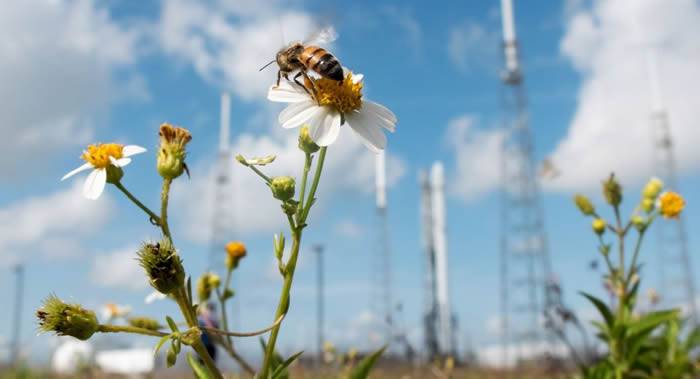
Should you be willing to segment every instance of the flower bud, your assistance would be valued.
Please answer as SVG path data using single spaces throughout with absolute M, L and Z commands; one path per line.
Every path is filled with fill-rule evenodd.
M 666 218 L 678 218 L 680 214 L 683 210 L 685 206 L 685 201 L 681 195 L 677 193 L 668 191 L 662 194 L 659 199 L 659 210 L 660 214 Z
M 272 178 L 269 184 L 272 191 L 274 197 L 284 202 L 291 199 L 295 193 L 295 179 L 291 177 L 287 176 L 280 176 Z
M 579 210 L 586 216 L 590 216 L 595 214 L 595 208 L 587 197 L 578 193 L 574 198 L 574 201 Z
M 599 235 L 601 235 L 604 233 L 607 226 L 606 221 L 600 218 L 595 218 L 592 222 L 592 228 L 595 233 Z
M 649 198 L 645 197 L 646 198 L 643 198 L 640 204 L 641 209 L 646 213 L 650 213 L 654 210 L 655 206 L 655 201 L 653 198 Z
M 608 180 L 603 182 L 603 194 L 606 200 L 610 205 L 617 206 L 622 202 L 623 195 L 622 194 L 622 188 L 618 181 L 615 178 L 614 174 L 611 174 Z
M 636 215 L 631 218 L 631 222 L 632 224 L 640 233 L 644 231 L 648 226 L 648 220 L 638 215 Z
M 177 356 L 176 352 L 171 348 L 169 348 L 166 355 L 166 366 L 169 368 L 176 364 Z
M 155 320 L 151 318 L 147 317 L 131 317 L 128 321 L 131 326 L 144 329 L 152 330 L 157 331 L 163 327 Z
M 164 238 L 160 243 L 144 243 L 138 252 L 138 259 L 146 274 L 152 287 L 163 294 L 168 295 L 184 285 L 185 273 L 181 260 L 172 244 L 168 238 Z
M 164 122 L 160 127 L 159 133 L 160 139 L 160 143 L 157 160 L 157 169 L 159 173 L 163 178 L 172 180 L 180 176 L 187 168 L 185 163 L 186 151 L 185 145 L 192 139 L 190 132 L 186 129 L 179 127 L 175 127 Z
M 298 143 L 298 148 L 307 154 L 312 154 L 318 151 L 320 148 L 312 139 L 310 135 L 308 126 L 304 126 L 300 128 Z
M 213 290 L 219 287 L 221 283 L 219 276 L 213 273 L 208 272 L 199 277 L 197 284 L 197 292 L 200 303 L 206 302 L 210 299 L 212 290 Z
M 642 194 L 645 199 L 655 199 L 661 192 L 664 186 L 663 182 L 659 179 L 654 177 L 650 179 L 643 189 Z
M 122 169 L 123 168 L 112 165 L 110 165 L 105 168 L 106 172 L 106 182 L 108 183 L 115 184 L 119 182 L 123 176 L 124 174 Z
M 186 331 L 181 334 L 180 340 L 185 344 L 190 346 L 201 340 L 202 332 L 200 328 L 198 327 L 192 327 Z
M 226 244 L 225 248 L 226 252 L 225 264 L 228 270 L 232 270 L 236 268 L 240 260 L 247 255 L 247 251 L 246 246 L 241 242 L 237 241 L 233 241 Z
M 83 308 L 77 304 L 66 304 L 53 294 L 45 299 L 41 308 L 36 313 L 39 323 L 39 329 L 44 332 L 54 332 L 60 336 L 68 335 L 81 340 L 88 340 L 99 328 L 99 324 L 96 316 L 94 312 Z

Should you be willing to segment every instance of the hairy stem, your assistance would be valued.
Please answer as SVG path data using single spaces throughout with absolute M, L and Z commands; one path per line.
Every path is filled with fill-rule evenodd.
M 180 287 L 173 295 L 180 308 L 181 312 L 185 318 L 189 327 L 200 328 L 190 300 L 184 287 Z M 190 346 L 195 350 L 213 376 L 218 379 L 223 379 L 223 377 L 212 358 L 204 346 L 200 338 Z
M 163 233 L 166 237 L 172 241 L 171 233 L 169 228 L 168 221 L 168 216 L 167 216 L 170 186 L 172 182 L 172 179 L 163 179 L 162 189 L 161 196 L 161 210 L 160 225 Z
M 122 326 L 106 324 L 100 324 L 98 330 L 99 332 L 106 333 L 128 333 L 145 335 L 157 337 L 163 337 L 169 334 L 149 329 L 142 328 L 131 326 Z

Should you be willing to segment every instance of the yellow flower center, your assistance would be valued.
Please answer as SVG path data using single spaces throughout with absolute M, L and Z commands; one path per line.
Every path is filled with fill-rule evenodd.
M 333 107 L 343 114 L 351 111 L 360 109 L 362 104 L 362 90 L 363 86 L 362 82 L 353 83 L 352 78 L 352 74 L 348 73 L 343 81 L 340 82 L 326 78 L 316 79 L 312 79 L 316 92 L 319 105 L 324 106 L 328 105 Z
M 682 196 L 677 193 L 673 192 L 667 192 L 662 194 L 659 201 L 659 211 L 664 217 L 669 218 L 678 218 L 683 209 L 685 205 L 685 201 Z
M 123 157 L 123 145 L 114 143 L 109 143 L 105 144 L 99 144 L 89 145 L 81 156 L 81 158 L 96 168 L 104 169 L 111 165 L 110 156 L 115 159 L 119 159 Z

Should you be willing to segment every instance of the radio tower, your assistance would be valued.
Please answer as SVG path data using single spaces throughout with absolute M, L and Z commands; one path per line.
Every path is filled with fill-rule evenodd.
M 697 315 L 694 281 L 684 221 L 682 215 L 676 222 L 660 222 L 657 228 L 658 251 L 660 264 L 660 291 L 663 301 L 670 305 L 686 304 L 688 308 L 688 315 L 695 326 L 698 322 Z M 677 180 L 672 138 L 667 113 L 663 105 L 655 52 L 650 50 L 647 56 L 647 61 L 651 99 L 651 122 L 654 150 L 654 160 L 655 172 L 665 183 L 667 188 L 675 191 L 679 190 Z
M 383 151 L 376 155 L 375 165 L 376 203 L 378 226 L 378 231 L 377 254 L 372 258 L 375 260 L 372 284 L 373 298 L 372 308 L 376 315 L 380 317 L 378 325 L 384 338 L 384 343 L 388 343 L 392 342 L 394 335 L 392 314 L 393 306 L 391 292 L 391 258 L 389 230 L 387 215 L 386 184 L 386 173 L 385 152 Z
M 207 267 L 209 271 L 216 271 L 223 267 L 224 247 L 231 235 L 231 231 L 233 224 L 232 216 L 233 212 L 232 201 L 233 197 L 231 177 L 232 173 L 232 154 L 229 142 L 230 138 L 230 96 L 226 93 L 222 93 L 221 98 L 219 145 L 216 167 L 216 174 L 213 190 L 212 219 L 211 223 L 212 231 L 210 242 L 210 249 Z
M 504 59 L 505 68 L 502 74 L 503 116 L 505 138 L 502 145 L 501 160 L 502 187 L 501 192 L 501 299 L 503 364 L 509 364 L 511 359 L 516 362 L 525 356 L 522 350 L 528 345 L 530 349 L 548 346 L 551 340 L 544 328 L 542 320 L 553 300 L 552 279 L 546 238 L 544 228 L 540 194 L 533 162 L 533 138 L 529 125 L 526 94 L 523 82 L 523 75 L 519 60 L 518 43 L 516 39 L 512 0 L 501 0 Z M 509 357 L 509 349 L 515 349 L 515 357 Z

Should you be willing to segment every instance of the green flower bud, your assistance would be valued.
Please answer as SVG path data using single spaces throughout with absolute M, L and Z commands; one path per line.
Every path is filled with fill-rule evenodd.
M 198 327 L 193 327 L 184 332 L 181 336 L 180 339 L 183 343 L 190 346 L 197 342 L 201 340 L 202 330 Z
M 308 154 L 312 154 L 318 151 L 320 148 L 312 139 L 310 135 L 308 126 L 301 126 L 299 134 L 298 145 L 299 149 Z
M 298 207 L 298 202 L 293 200 L 289 200 L 284 202 L 281 206 L 282 209 L 284 213 L 290 216 L 292 216 L 297 213 Z
M 160 243 L 144 243 L 137 254 L 139 263 L 143 267 L 146 274 L 152 287 L 164 294 L 168 295 L 184 285 L 185 273 L 181 260 L 172 244 L 168 238 L 164 238 Z
M 124 174 L 122 168 L 112 165 L 110 165 L 106 167 L 106 182 L 108 183 L 115 184 L 119 182 L 123 176 Z
M 155 320 L 151 318 L 145 317 L 133 317 L 128 319 L 129 325 L 139 328 L 157 331 L 163 327 Z
M 227 300 L 231 298 L 235 295 L 235 291 L 229 288 L 226 288 L 223 292 L 222 296 L 222 300 Z
M 636 229 L 640 232 L 643 232 L 648 226 L 648 220 L 640 216 L 636 215 L 631 218 L 631 222 Z
M 172 348 L 172 347 L 168 349 L 166 356 L 166 366 L 169 368 L 175 365 L 176 363 L 177 358 L 177 354 L 175 352 Z
M 54 332 L 60 336 L 71 336 L 81 340 L 88 340 L 99 328 L 99 324 L 96 316 L 94 312 L 83 308 L 77 304 L 68 304 L 63 302 L 56 295 L 50 295 L 45 299 L 41 308 L 36 313 L 39 323 L 39 329 L 44 332 Z
M 603 194 L 606 200 L 610 205 L 617 206 L 622 202 L 623 195 L 622 194 L 622 188 L 618 181 L 615 178 L 614 174 L 611 174 L 608 180 L 603 182 Z
M 655 199 L 660 194 L 663 189 L 664 184 L 660 179 L 656 178 L 651 178 L 648 182 L 643 189 L 642 194 L 645 199 Z
M 595 218 L 592 222 L 592 228 L 595 233 L 599 235 L 601 235 L 604 233 L 607 226 L 606 221 L 600 218 Z
M 291 199 L 295 193 L 295 179 L 291 177 L 287 176 L 280 176 L 272 178 L 269 184 L 272 191 L 274 197 L 284 202 Z
M 164 122 L 160 127 L 159 133 L 160 139 L 160 143 L 157 160 L 157 169 L 159 173 L 163 178 L 172 180 L 180 176 L 187 168 L 185 163 L 186 151 L 185 146 L 192 138 L 190 132 L 186 129 L 179 127 L 175 127 Z
M 645 212 L 648 213 L 652 213 L 655 208 L 655 201 L 653 198 L 649 198 L 645 197 L 646 198 L 643 198 L 640 204 L 641 209 Z
M 574 198 L 574 201 L 579 210 L 586 216 L 590 216 L 595 214 L 595 208 L 587 197 L 578 193 Z
M 207 272 L 202 275 L 197 281 L 197 292 L 200 303 L 206 302 L 210 299 L 212 291 L 220 286 L 221 282 L 220 277 L 213 273 Z

